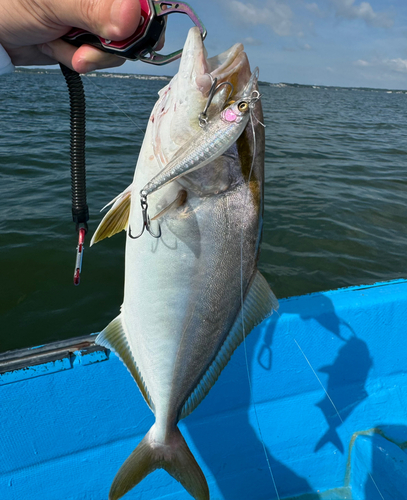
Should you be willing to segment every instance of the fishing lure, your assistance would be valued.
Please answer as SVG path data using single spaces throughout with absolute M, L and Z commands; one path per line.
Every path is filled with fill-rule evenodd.
M 144 186 L 140 193 L 140 200 L 143 218 L 143 225 L 141 233 L 137 236 L 133 236 L 129 230 L 129 235 L 132 239 L 136 239 L 142 235 L 145 229 L 153 236 L 157 238 L 162 234 L 160 230 L 157 235 L 151 231 L 150 222 L 147 212 L 148 205 L 147 200 L 148 196 L 169 183 L 186 175 L 208 164 L 220 156 L 234 144 L 243 132 L 249 120 L 250 112 L 261 97 L 259 91 L 255 90 L 248 96 L 244 96 L 224 109 L 217 118 L 210 121 L 185 145 L 180 148 L 172 159 L 163 170 Z

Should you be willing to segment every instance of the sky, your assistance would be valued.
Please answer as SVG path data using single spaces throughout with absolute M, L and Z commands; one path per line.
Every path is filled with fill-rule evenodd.
M 243 43 L 252 67 L 260 66 L 260 80 L 275 83 L 283 82 L 292 83 L 354 87 L 371 87 L 407 90 L 407 0 L 373 0 L 369 2 L 357 0 L 253 0 L 248 2 L 239 0 L 188 0 L 207 28 L 208 33 L 205 43 L 209 56 L 222 52 L 238 41 Z M 162 52 L 168 52 L 181 48 L 192 23 L 187 16 L 172 14 L 169 18 L 166 37 L 166 45 Z M 178 62 L 159 68 L 140 62 L 126 62 L 117 72 L 174 75 L 178 68 Z

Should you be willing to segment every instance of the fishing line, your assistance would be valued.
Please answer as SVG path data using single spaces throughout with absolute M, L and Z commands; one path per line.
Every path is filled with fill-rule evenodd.
M 294 341 L 313 373 L 335 411 L 337 415 L 345 429 L 348 434 L 350 434 L 350 431 L 341 416 L 339 411 L 328 393 L 321 380 L 317 373 L 313 367 L 310 361 L 296 339 L 290 332 L 288 327 L 287 331 Z M 364 463 L 369 476 L 373 483 L 382 500 L 385 500 L 378 486 L 369 470 L 368 464 Z M 277 315 L 281 318 L 280 314 Z
M 95 86 L 101 94 L 105 97 L 121 112 L 134 124 L 136 128 L 138 128 L 144 135 L 145 133 L 145 128 L 144 130 L 126 113 L 111 97 L 104 93 L 101 87 L 100 87 L 93 81 L 89 75 L 83 75 L 86 76 L 87 81 L 91 82 L 91 84 Z
M 243 283 L 243 225 L 244 221 L 242 219 L 241 227 L 240 262 L 240 277 L 241 299 L 241 310 L 242 324 L 243 340 L 246 368 L 249 387 L 250 399 L 253 406 L 255 417 L 260 439 L 263 449 L 269 471 L 277 498 L 277 500 L 280 500 L 280 498 L 271 465 L 261 428 L 256 404 L 254 400 L 252 383 L 250 375 L 246 341 L 246 336 L 244 322 L 244 306 Z M 253 154 L 251 166 L 247 183 L 248 187 L 246 194 L 244 206 L 246 206 L 247 197 L 250 190 L 250 182 L 255 160 L 256 150 L 257 147 L 255 130 L 253 120 L 253 110 L 250 108 L 250 121 L 253 137 Z
M 254 400 L 252 381 L 251 382 L 246 342 L 246 336 L 244 324 L 244 307 L 243 284 L 243 222 L 242 220 L 241 229 L 240 260 L 241 260 L 240 270 L 241 304 L 241 309 L 244 351 L 250 396 L 254 411 L 257 426 L 261 442 L 266 459 L 268 467 L 275 491 L 278 500 L 280 499 L 275 479 L 272 470 L 267 450 L 261 429 L 256 404 Z M 350 431 L 341 416 L 339 411 L 322 382 L 316 371 L 295 337 L 293 336 L 288 327 L 287 331 L 294 341 L 325 394 L 335 411 L 345 429 L 349 435 Z M 254 166 L 255 156 L 257 146 L 256 137 L 253 119 L 253 111 L 250 109 L 250 120 L 253 136 L 253 156 L 247 184 L 249 186 Z M 385 500 L 366 463 L 364 463 L 369 476 L 382 500 Z M 259 125 L 266 126 L 256 117 L 254 117 Z M 275 311 L 278 315 L 280 319 L 282 315 Z M 247 200 L 247 192 L 245 201 Z

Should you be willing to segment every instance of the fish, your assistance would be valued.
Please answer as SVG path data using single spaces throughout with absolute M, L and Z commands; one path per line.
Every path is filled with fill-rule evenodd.
M 97 337 L 96 343 L 114 352 L 126 366 L 155 417 L 153 425 L 113 478 L 108 500 L 120 499 L 145 477 L 158 468 L 164 469 L 184 487 L 195 500 L 208 500 L 210 496 L 206 478 L 177 426 L 178 422 L 192 413 L 207 395 L 235 350 L 253 328 L 278 308 L 278 302 L 265 279 L 257 269 L 263 224 L 264 133 L 261 101 L 257 100 L 251 108 L 251 119 L 237 140 L 208 163 L 169 182 L 149 194 L 149 222 L 151 234 L 145 233 L 136 238 L 131 237 L 130 229 L 142 228 L 147 219 L 140 209 L 140 191 L 153 179 L 163 171 L 200 132 L 199 117 L 206 105 L 213 80 L 230 82 L 235 90 L 232 96 L 226 84 L 215 94 L 208 109 L 208 125 L 217 119 L 230 102 L 241 98 L 250 81 L 253 89 L 257 88 L 257 71 L 252 72 L 242 44 L 237 44 L 217 56 L 208 58 L 199 30 L 193 27 L 189 32 L 183 50 L 178 73 L 161 91 L 149 119 L 132 184 L 115 198 L 92 238 L 91 244 L 126 230 L 125 275 L 124 298 L 120 313 Z
M 368 375 L 373 363 L 369 353 L 368 346 L 364 341 L 353 336 L 341 347 L 335 360 L 332 365 L 325 366 L 318 369 L 319 372 L 328 374 L 328 381 L 325 397 L 315 405 L 320 408 L 324 415 L 329 428 L 316 445 L 314 451 L 316 452 L 324 446 L 329 443 L 333 445 L 343 454 L 344 448 L 337 430 L 355 409 L 360 404 L 369 396 L 366 390 L 365 385 Z

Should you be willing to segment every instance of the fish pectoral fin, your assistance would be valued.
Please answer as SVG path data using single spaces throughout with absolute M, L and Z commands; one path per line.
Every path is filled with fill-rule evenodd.
M 172 202 L 168 204 L 157 214 L 153 217 L 151 219 L 152 221 L 157 220 L 162 217 L 166 214 L 173 209 L 179 208 L 180 206 L 184 205 L 187 199 L 187 191 L 183 189 L 180 189 L 176 197 Z
M 276 312 L 279 306 L 278 301 L 265 279 L 260 272 L 256 270 L 243 303 L 243 315 L 241 308 L 228 335 L 208 369 L 184 405 L 181 411 L 181 419 L 189 415 L 201 403 L 217 380 L 222 370 L 226 366 L 235 350 L 254 327 L 272 314 L 274 309 Z
M 154 425 L 123 464 L 115 476 L 109 494 L 109 500 L 118 500 L 135 486 L 150 473 L 157 469 L 162 468 L 183 485 L 195 500 L 209 500 L 209 490 L 205 477 L 177 426 L 172 430 L 167 442 L 163 444 L 156 442 L 154 438 Z
M 114 352 L 118 356 L 135 380 L 145 400 L 150 407 L 153 408 L 153 404 L 139 369 L 136 363 L 128 342 L 123 326 L 122 320 L 122 316 L 120 313 L 96 338 L 95 343 L 104 347 Z
M 107 237 L 109 238 L 115 234 L 123 230 L 127 229 L 130 211 L 131 197 L 131 191 L 128 187 L 122 194 L 117 197 L 113 203 L 113 205 L 103 218 L 95 232 L 92 238 L 90 245 L 91 246 Z

